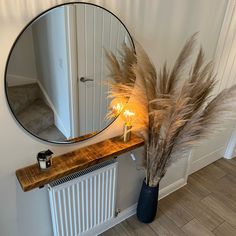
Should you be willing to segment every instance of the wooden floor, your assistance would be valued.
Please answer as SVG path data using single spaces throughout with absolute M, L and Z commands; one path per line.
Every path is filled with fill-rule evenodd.
M 143 224 L 138 221 L 135 215 L 104 233 L 101 236 L 116 236 L 114 235 L 124 236 L 133 235 L 148 236 L 160 235 L 158 236 L 175 235 L 204 236 L 210 235 L 223 236 L 236 236 L 236 158 L 231 160 L 221 159 L 214 163 L 189 176 L 187 185 L 163 199 L 159 201 L 158 213 L 155 221 L 150 224 Z

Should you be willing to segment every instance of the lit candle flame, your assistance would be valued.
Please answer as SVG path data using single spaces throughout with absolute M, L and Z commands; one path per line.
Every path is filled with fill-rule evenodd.
M 135 113 L 126 109 L 123 113 L 124 118 L 125 122 L 125 125 L 130 126 L 132 125 L 132 121 L 134 116 L 135 116 Z
M 123 107 L 124 107 L 122 103 L 118 103 L 112 107 L 113 111 L 113 112 L 115 115 L 116 116 L 120 114 L 123 109 Z

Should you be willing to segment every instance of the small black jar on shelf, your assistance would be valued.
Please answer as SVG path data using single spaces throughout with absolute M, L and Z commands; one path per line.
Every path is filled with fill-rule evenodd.
M 52 151 L 48 149 L 49 150 L 39 152 L 37 155 L 37 159 L 39 167 L 41 170 L 45 170 L 49 169 L 52 165 L 52 156 L 53 152 Z

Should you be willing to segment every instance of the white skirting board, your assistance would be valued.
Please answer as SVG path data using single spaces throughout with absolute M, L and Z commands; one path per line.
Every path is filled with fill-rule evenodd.
M 222 158 L 223 155 L 222 155 L 225 149 L 225 146 L 223 146 L 215 151 L 206 155 L 195 161 L 191 163 L 190 162 L 189 171 L 188 175 L 189 175 L 195 172 L 212 163 L 221 158 Z
M 159 195 L 159 200 L 174 192 L 175 191 L 184 186 L 187 184 L 187 180 L 186 178 L 182 178 L 169 185 L 160 190 Z
M 100 227 L 102 228 L 97 228 L 97 230 L 96 235 L 100 234 L 111 228 L 125 220 L 130 217 L 136 214 L 137 203 L 120 212 L 117 217 L 114 218 L 105 225 L 105 224 Z M 185 177 L 180 179 L 170 185 L 166 187 L 165 187 L 159 191 L 159 200 L 170 194 L 175 191 L 187 184 Z M 95 235 L 90 235 L 93 236 Z
M 7 83 L 9 87 L 14 86 L 18 86 L 30 84 L 38 82 L 37 81 L 37 79 L 35 78 L 28 77 L 19 75 L 11 74 L 7 74 Z

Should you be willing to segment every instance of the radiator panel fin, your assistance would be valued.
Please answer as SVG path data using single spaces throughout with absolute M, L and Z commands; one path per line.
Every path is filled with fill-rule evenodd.
M 87 169 L 62 178 L 51 183 L 48 186 L 52 219 L 53 225 L 54 236 L 71 236 L 86 235 L 87 233 L 91 234 L 95 228 L 105 223 L 113 218 L 115 214 L 116 179 L 117 171 L 117 164 L 114 160 L 110 160 Z

